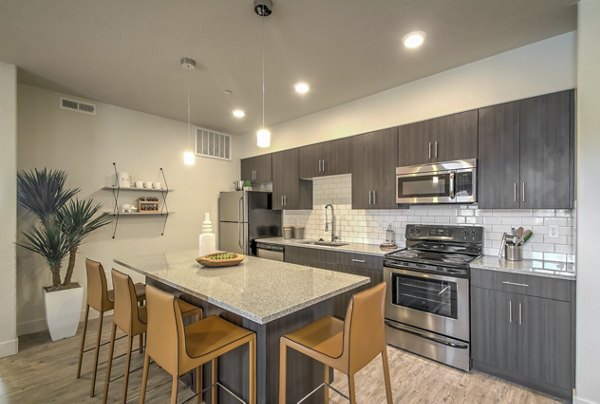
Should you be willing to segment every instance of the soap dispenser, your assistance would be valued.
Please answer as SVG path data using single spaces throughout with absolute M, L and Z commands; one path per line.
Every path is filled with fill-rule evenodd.
M 200 257 L 208 255 L 212 253 L 216 252 L 216 239 L 213 230 L 209 212 L 205 212 L 205 218 L 202 225 L 202 234 L 199 235 L 199 255 Z

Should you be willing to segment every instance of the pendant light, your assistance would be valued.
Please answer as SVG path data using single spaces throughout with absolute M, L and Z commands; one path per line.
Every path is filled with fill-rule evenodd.
M 272 14 L 272 4 L 271 0 L 254 0 L 254 10 L 256 14 L 263 18 L 262 23 L 262 39 L 261 43 L 262 45 L 262 126 L 256 133 L 257 139 L 257 146 L 263 148 L 269 147 L 271 143 L 271 133 L 265 126 L 265 42 L 264 44 L 265 31 L 264 18 Z
M 194 152 L 192 147 L 191 136 L 191 130 L 190 107 L 190 92 L 189 75 L 187 81 L 187 114 L 188 136 L 188 148 L 184 151 L 183 156 L 183 161 L 186 166 L 191 166 L 195 165 L 196 161 L 196 156 Z M 195 60 L 191 59 L 192 58 L 183 57 L 180 61 L 182 68 L 189 70 L 195 70 L 196 64 Z

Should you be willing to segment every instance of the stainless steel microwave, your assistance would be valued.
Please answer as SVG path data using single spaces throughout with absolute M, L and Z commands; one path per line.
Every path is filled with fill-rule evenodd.
M 398 167 L 396 171 L 396 203 L 401 204 L 430 204 L 473 203 L 477 201 L 476 194 L 476 159 L 466 159 L 428 164 Z

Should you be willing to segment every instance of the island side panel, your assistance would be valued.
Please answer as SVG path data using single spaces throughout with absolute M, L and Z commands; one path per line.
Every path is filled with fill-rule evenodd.
M 223 309 L 195 296 L 184 293 L 147 276 L 146 283 L 174 294 L 192 304 L 202 307 L 206 316 L 218 315 L 235 324 L 255 332 L 257 336 L 257 363 L 256 376 L 257 404 L 278 403 L 279 377 L 279 340 L 282 335 L 309 324 L 325 316 L 333 313 L 334 306 L 333 297 L 322 302 L 262 325 Z M 323 382 L 323 365 L 293 350 L 288 350 L 288 363 L 287 402 L 296 402 Z M 248 383 L 248 349 L 245 345 L 221 357 L 219 361 L 219 382 L 247 401 Z M 240 403 L 223 390 L 219 389 L 219 403 L 229 404 Z M 323 402 L 323 393 L 319 391 L 304 402 L 319 404 Z M 204 365 L 203 387 L 210 386 L 210 365 Z M 211 404 L 210 392 L 206 392 L 204 399 L 207 404 Z M 186 378 L 187 383 L 191 383 L 191 378 Z

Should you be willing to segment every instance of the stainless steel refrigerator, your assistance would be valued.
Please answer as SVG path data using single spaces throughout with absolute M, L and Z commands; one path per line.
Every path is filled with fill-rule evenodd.
M 234 252 L 250 255 L 256 255 L 256 239 L 260 238 L 281 236 L 281 211 L 272 210 L 272 196 L 271 192 L 247 191 L 238 191 L 234 192 L 221 192 L 219 198 L 219 250 Z

